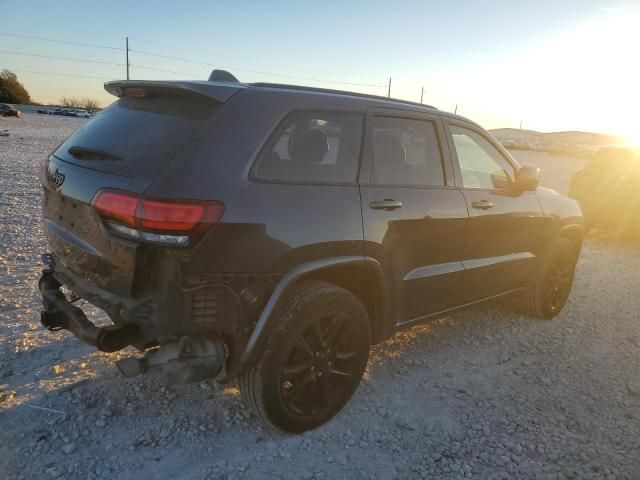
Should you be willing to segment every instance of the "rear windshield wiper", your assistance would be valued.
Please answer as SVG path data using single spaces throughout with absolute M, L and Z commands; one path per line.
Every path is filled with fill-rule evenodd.
M 109 161 L 120 161 L 123 159 L 113 154 L 99 150 L 87 147 L 73 146 L 68 149 L 69 154 L 70 154 L 75 158 L 82 160 Z

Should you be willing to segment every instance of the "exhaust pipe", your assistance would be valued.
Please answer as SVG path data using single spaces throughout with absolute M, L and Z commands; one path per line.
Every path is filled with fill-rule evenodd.
M 146 353 L 142 359 L 131 357 L 122 359 L 116 362 L 116 366 L 124 376 L 131 377 L 144 373 L 168 385 L 196 382 L 216 377 L 222 368 L 226 357 L 226 352 L 223 343 L 220 339 L 194 338 L 183 336 L 178 341 L 165 344 Z
M 44 270 L 39 282 L 39 287 L 45 309 L 41 313 L 41 323 L 51 331 L 63 329 L 69 330 L 80 340 L 105 352 L 115 352 L 135 343 L 139 333 L 139 327 L 134 324 L 127 324 L 120 326 L 112 325 L 104 327 L 97 327 L 90 322 L 80 308 L 71 304 L 60 290 L 61 284 L 54 278 L 52 269 L 48 268 Z

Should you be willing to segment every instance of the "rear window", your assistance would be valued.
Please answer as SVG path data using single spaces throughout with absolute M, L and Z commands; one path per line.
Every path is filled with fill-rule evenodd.
M 176 95 L 145 98 L 123 98 L 103 111 L 70 137 L 54 152 L 55 156 L 65 161 L 100 171 L 144 179 L 151 179 L 179 150 L 188 141 L 192 138 L 202 124 L 217 107 L 218 103 L 205 97 L 183 96 Z
M 363 123 L 363 116 L 358 114 L 326 112 L 296 112 L 289 115 L 268 143 L 254 168 L 254 177 L 263 180 L 280 182 L 321 183 L 355 183 L 357 175 L 361 146 Z

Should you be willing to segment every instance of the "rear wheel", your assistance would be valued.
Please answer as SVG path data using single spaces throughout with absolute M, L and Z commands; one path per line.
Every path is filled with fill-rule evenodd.
M 297 433 L 319 426 L 333 417 L 347 402 L 357 388 L 367 363 L 370 346 L 370 329 L 366 311 L 362 303 L 348 291 L 324 282 L 308 282 L 296 290 L 280 310 L 277 322 L 255 364 L 250 366 L 241 374 L 240 385 L 243 398 L 248 406 L 266 422 L 283 431 Z
M 537 318 L 550 319 L 559 314 L 569 297 L 573 283 L 579 251 L 572 241 L 560 236 L 550 247 L 544 259 L 535 281 L 524 297 L 524 309 L 526 314 Z

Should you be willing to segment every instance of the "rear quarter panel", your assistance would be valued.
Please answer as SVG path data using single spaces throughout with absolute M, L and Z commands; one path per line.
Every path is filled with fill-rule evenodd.
M 262 183 L 249 179 L 249 171 L 260 150 L 282 119 L 292 110 L 327 110 L 351 112 L 358 111 L 358 106 L 323 96 L 300 96 L 276 92 L 265 93 L 246 91 L 235 95 L 204 127 L 202 133 L 208 140 L 188 145 L 171 161 L 148 189 L 147 194 L 167 198 L 211 199 L 223 202 L 226 208 L 221 223 L 214 227 L 194 252 L 189 268 L 190 273 L 281 273 L 300 263 L 326 257 L 346 255 L 362 255 L 363 237 L 359 188 L 355 185 L 303 185 L 280 183 Z

